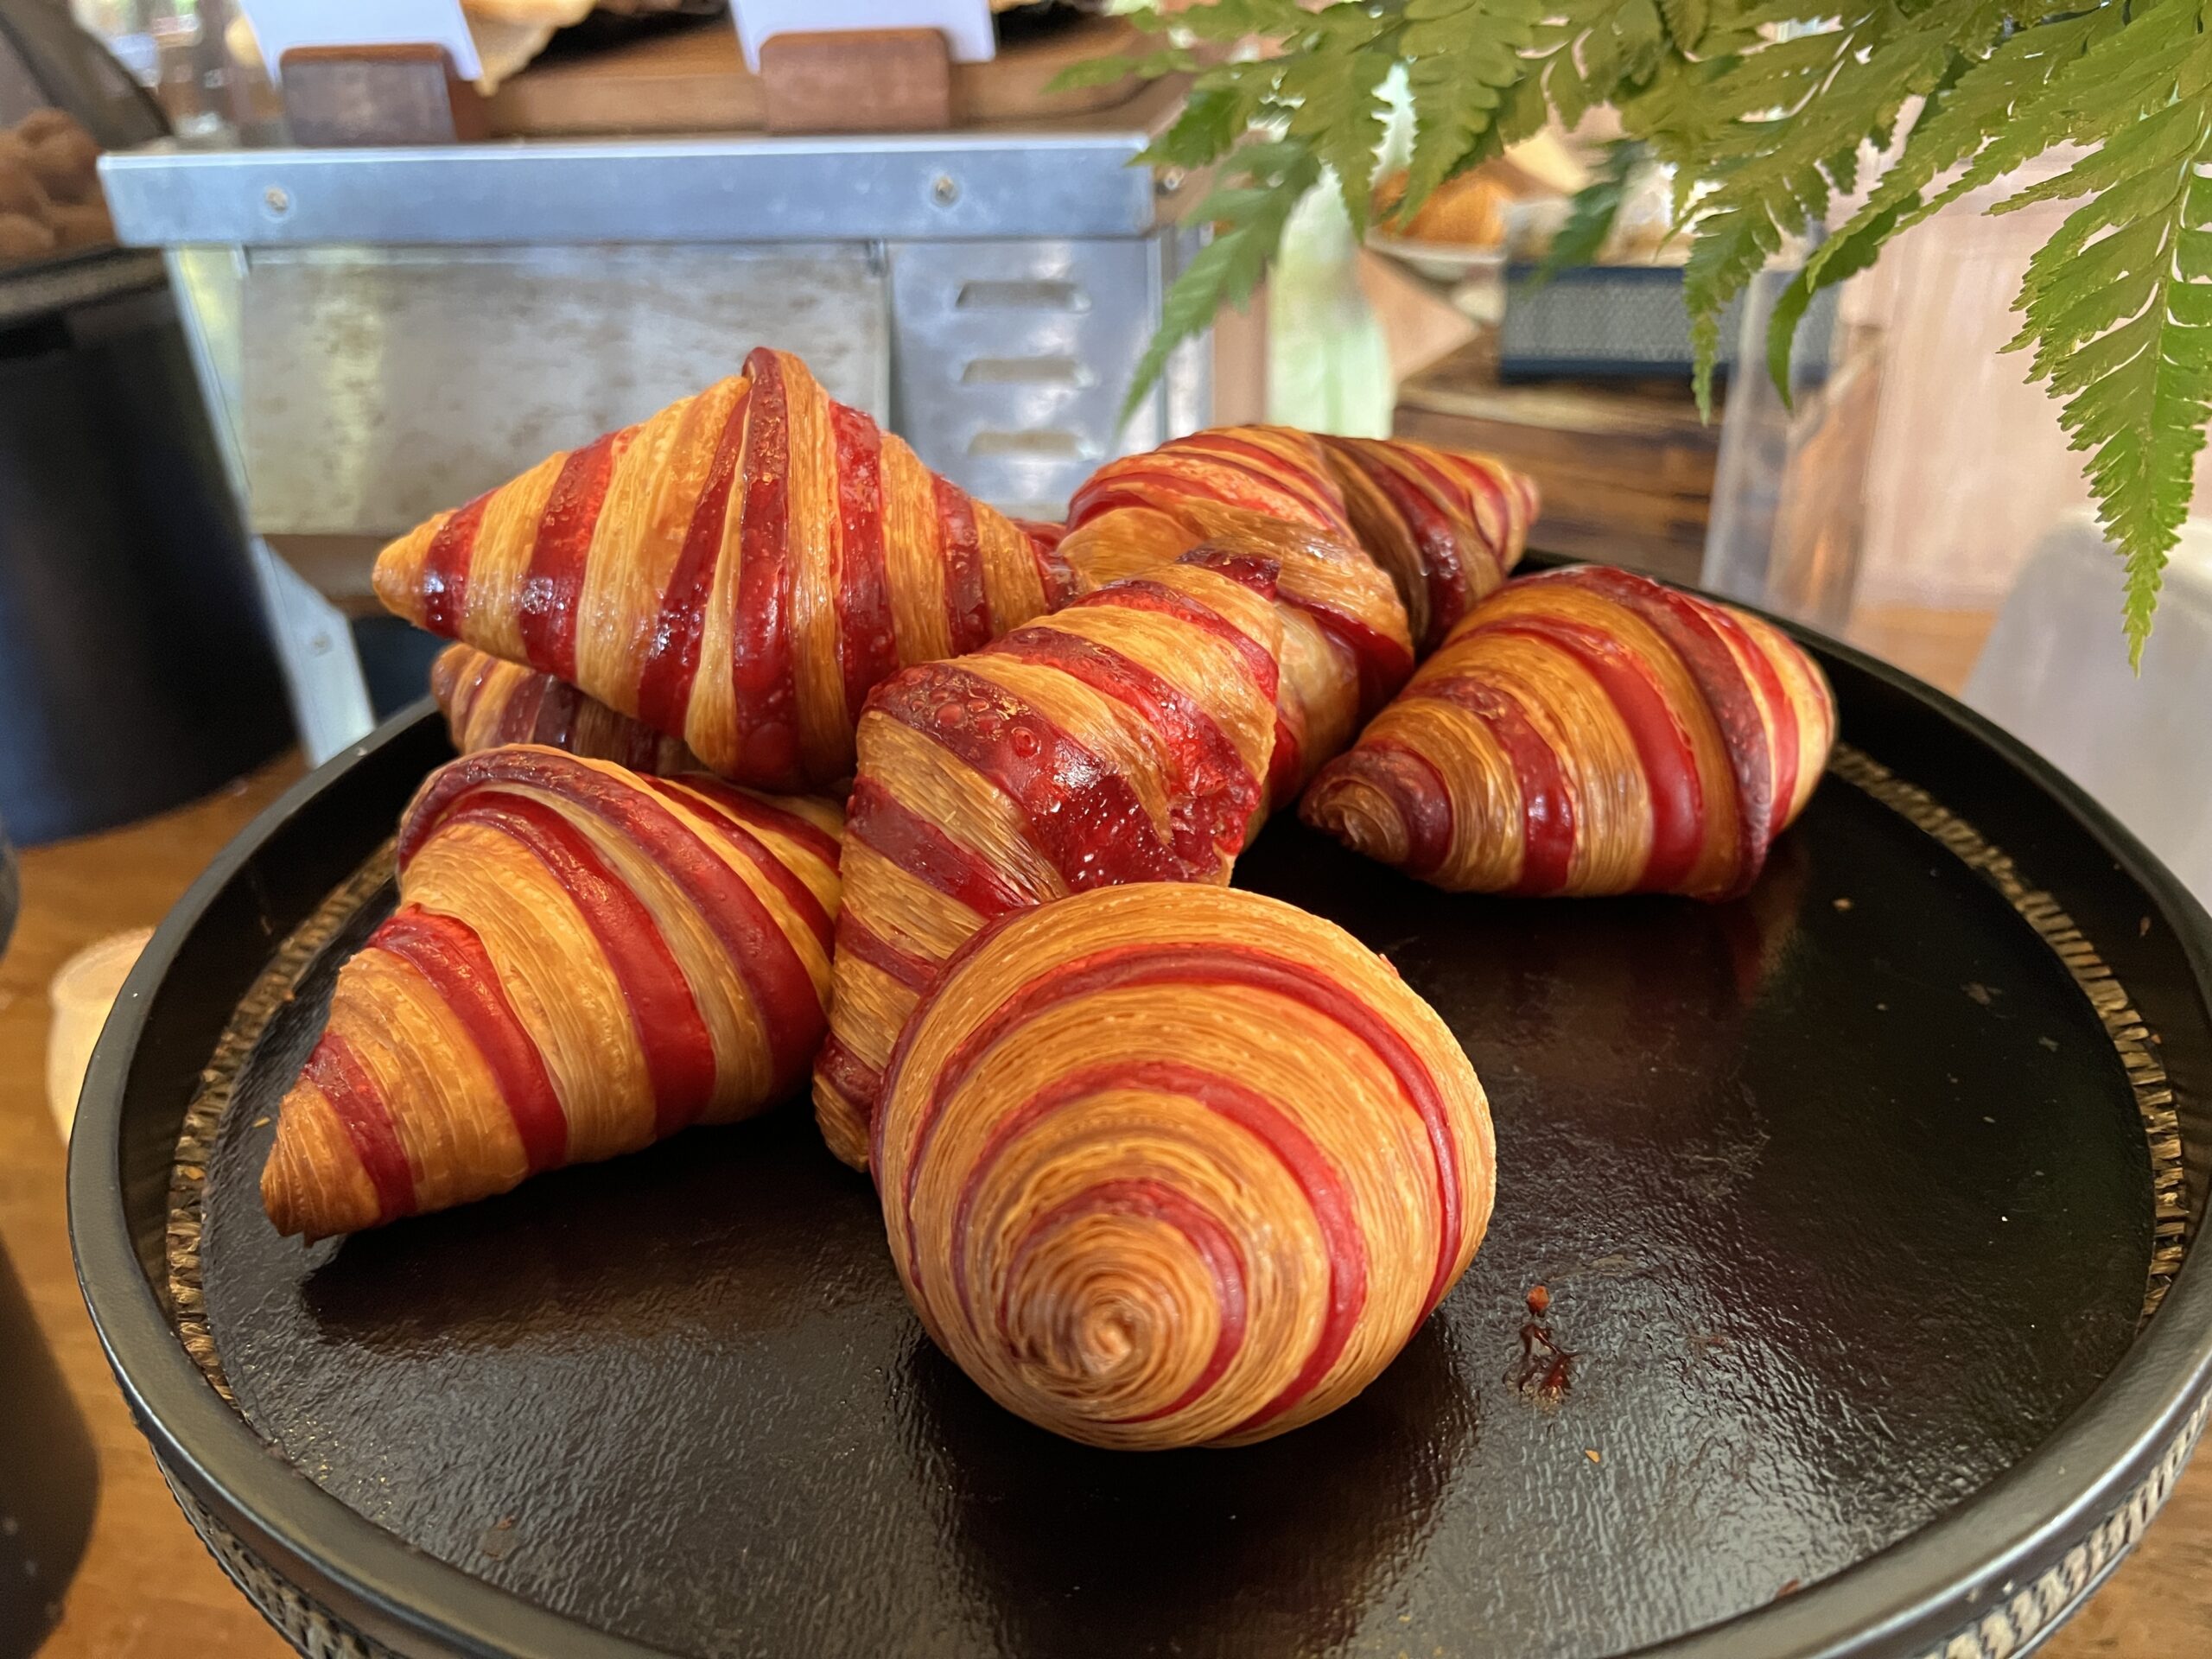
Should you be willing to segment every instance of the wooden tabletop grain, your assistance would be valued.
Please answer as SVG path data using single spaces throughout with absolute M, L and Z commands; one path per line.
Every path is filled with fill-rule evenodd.
M 214 853 L 298 772 L 297 762 L 283 762 L 196 805 L 122 830 L 23 855 L 23 915 L 0 966 L 0 1231 L 99 1451 L 101 1491 L 88 1550 L 65 1599 L 63 1617 L 43 1651 L 54 1659 L 159 1659 L 210 1653 L 232 1659 L 273 1659 L 289 1650 L 218 1569 L 176 1510 L 116 1389 L 77 1292 L 65 1230 L 63 1147 L 43 1102 L 48 981 L 69 954 L 110 932 L 156 922 Z M 2044 1649 L 2050 1659 L 2154 1659 L 2212 1652 L 2212 1459 L 2197 1460 L 2139 1548 L 2075 1620 Z

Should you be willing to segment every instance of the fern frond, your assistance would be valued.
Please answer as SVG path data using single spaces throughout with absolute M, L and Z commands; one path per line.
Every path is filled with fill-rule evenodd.
M 2011 197 L 2000 208 L 2088 195 L 2031 260 L 2017 303 L 2024 323 L 2008 349 L 2031 349 L 2030 375 L 2063 400 L 2060 419 L 2075 448 L 2090 452 L 2086 473 L 2102 524 L 2117 543 L 2126 569 L 2124 626 L 2138 667 L 2167 561 L 2191 501 L 2194 467 L 2212 406 L 2212 188 L 2201 170 L 2212 166 L 2212 48 L 2198 4 L 2170 0 L 2141 11 L 2051 78 L 2044 116 L 2062 118 L 2069 134 L 2097 145 L 2066 172 Z
M 1492 126 L 1509 89 L 1529 69 L 1522 55 L 1531 44 L 1543 0 L 1408 0 L 1399 48 L 1408 60 L 1408 80 L 1414 126 L 1407 188 L 1396 212 L 1401 219 L 1416 212 L 1438 185 L 1462 167 Z
M 1293 139 L 1246 145 L 1233 155 L 1224 170 L 1249 182 L 1216 189 L 1195 211 L 1198 218 L 1214 221 L 1213 237 L 1178 276 L 1163 298 L 1161 323 L 1138 362 L 1120 412 L 1125 423 L 1159 380 L 1175 346 L 1206 331 L 1222 305 L 1242 307 L 1250 301 L 1279 247 L 1291 212 L 1321 176 L 1321 162 L 1310 149 Z

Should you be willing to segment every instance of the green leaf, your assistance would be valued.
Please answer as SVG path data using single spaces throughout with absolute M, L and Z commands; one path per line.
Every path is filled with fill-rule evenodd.
M 1208 165 L 1229 151 L 1249 125 L 1253 102 L 1248 92 L 1235 86 L 1198 86 L 1189 95 L 1178 118 L 1133 161 L 1133 164 L 1194 168 Z
M 1660 7 L 1671 40 L 1677 49 L 1686 54 L 1694 51 L 1706 30 L 1708 16 L 1707 0 L 1660 0 Z
M 2071 168 L 2001 205 L 2088 196 L 2030 260 L 2017 303 L 2024 321 L 2013 347 L 2032 349 L 2030 374 L 2063 400 L 2060 418 L 2075 448 L 2089 452 L 2085 471 L 2103 524 L 2126 563 L 2125 629 L 2139 667 L 2166 561 L 2191 501 L 2194 465 L 2212 409 L 2212 285 L 2197 274 L 2212 269 L 2212 236 L 2204 211 L 2212 198 L 2197 170 L 2212 165 L 2212 51 L 2196 5 L 2169 0 L 2141 10 L 2052 72 L 2029 107 L 2039 126 L 2094 145 Z
M 1141 60 L 1126 54 L 1109 54 L 1068 64 L 1046 84 L 1046 92 L 1052 93 L 1109 85 L 1139 73 Z
M 1530 69 L 1522 54 L 1529 46 L 1543 0 L 1408 0 L 1398 48 L 1408 59 L 1408 88 L 1415 124 L 1406 190 L 1395 213 L 1401 221 L 1418 211 L 1440 183 L 1480 158 L 1476 152 L 1496 123 L 1504 102 L 1503 91 L 1522 79 Z
M 1369 42 L 1358 44 L 1341 29 L 1327 46 L 1286 60 L 1281 82 L 1282 96 L 1296 101 L 1287 126 L 1292 137 L 1306 140 L 1319 160 L 1334 171 L 1356 236 L 1363 232 L 1369 217 L 1371 185 L 1388 112 L 1379 90 L 1395 60 L 1391 53 L 1374 46 L 1370 29 Z M 1365 19 L 1362 7 L 1338 5 L 1320 14 L 1324 19 L 1350 13 Z
M 1789 370 L 1796 330 L 1817 291 L 1872 266 L 1891 230 L 1895 209 L 1888 219 L 1879 217 L 1853 232 L 1849 245 L 1834 250 L 1817 271 L 1810 262 L 1798 270 L 1777 296 L 1770 318 L 1767 343 L 1767 369 L 1786 409 L 1792 405 Z
M 1604 162 L 1590 181 L 1571 199 L 1567 219 L 1554 236 L 1542 260 L 1529 279 L 1530 291 L 1546 283 L 1563 268 L 1593 264 L 1611 231 L 1632 175 L 1645 162 L 1647 150 L 1635 140 L 1621 140 L 1609 146 Z
M 1213 237 L 1182 271 L 1163 297 L 1161 323 L 1140 359 L 1120 412 L 1125 423 L 1157 383 L 1175 346 L 1205 332 L 1223 304 L 1242 307 L 1252 298 L 1278 248 L 1292 210 L 1321 175 L 1321 162 L 1311 151 L 1290 141 L 1245 146 L 1232 156 L 1226 170 L 1251 178 L 1248 185 L 1217 189 L 1197 211 L 1198 217 L 1217 219 Z

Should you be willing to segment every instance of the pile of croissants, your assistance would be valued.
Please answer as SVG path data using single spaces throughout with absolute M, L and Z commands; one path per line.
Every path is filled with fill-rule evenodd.
M 321 1238 L 503 1192 L 536 1172 L 635 1150 L 685 1127 L 757 1114 L 810 1081 L 829 1149 L 874 1176 L 897 1270 L 930 1335 L 1008 1408 L 1065 1436 L 1109 1447 L 1231 1444 L 1269 1437 L 1332 1410 L 1379 1374 L 1470 1263 L 1493 1202 L 1495 1147 L 1484 1091 L 1459 1040 L 1386 963 L 1331 923 L 1227 884 L 1235 859 L 1268 814 L 1291 810 L 1360 851 L 1447 890 L 1537 894 L 1740 893 L 1815 786 L 1834 734 L 1833 699 L 1815 663 L 1764 621 L 1611 568 L 1570 568 L 1509 582 L 1537 505 L 1533 486 L 1492 460 L 1424 446 L 1249 426 L 1203 432 L 1106 465 L 1074 496 L 1065 525 L 1016 522 L 967 496 L 780 352 L 757 349 L 737 375 L 429 520 L 380 555 L 376 590 L 397 614 L 452 640 L 433 677 L 461 757 L 429 778 L 398 826 L 397 911 L 340 971 L 326 1029 L 281 1111 L 261 1190 L 279 1230 Z

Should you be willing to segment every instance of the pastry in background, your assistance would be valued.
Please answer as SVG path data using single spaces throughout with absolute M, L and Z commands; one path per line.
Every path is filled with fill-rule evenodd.
M 1387 175 L 1379 181 L 1373 194 L 1373 218 L 1389 232 L 1409 240 L 1469 247 L 1503 247 L 1507 238 L 1507 209 L 1516 198 L 1515 192 L 1505 183 L 1478 168 L 1440 182 L 1409 218 L 1400 223 L 1394 217 L 1404 196 L 1409 175 L 1403 168 Z
M 871 689 L 902 666 L 971 652 L 1063 601 L 1070 590 L 1064 564 L 1009 520 L 924 467 L 911 448 L 860 411 L 831 400 L 796 356 L 761 348 L 747 356 L 744 372 L 575 451 L 559 454 L 460 509 L 441 513 L 385 549 L 374 568 L 375 589 L 388 608 L 432 632 L 554 675 L 618 712 L 684 742 L 717 774 L 756 787 L 794 793 L 833 785 L 852 774 L 854 728 Z
M 406 810 L 397 837 L 399 907 L 340 969 L 325 1029 L 281 1109 L 261 1185 L 264 1205 L 277 1230 L 316 1239 L 499 1193 L 541 1171 L 631 1152 L 694 1123 L 734 1121 L 778 1102 L 804 1078 L 824 1028 L 837 884 L 839 813 L 826 801 L 772 801 L 702 776 L 661 780 L 543 747 L 517 747 L 472 753 L 431 774 Z
M 665 737 L 600 703 L 552 676 L 494 658 L 466 645 L 454 644 L 435 659 L 430 674 L 431 692 L 446 717 L 455 749 L 463 753 L 513 744 L 537 744 L 592 758 L 611 760 L 632 771 L 664 776 L 705 770 L 679 739 Z
M 1248 1443 L 1285 1433 L 1343 1405 L 1381 1373 L 1470 1264 L 1485 1230 L 1494 1192 L 1495 1145 L 1482 1086 L 1452 1032 L 1384 961 L 1334 925 L 1260 894 L 1198 886 L 1145 885 L 1088 893 L 1009 918 L 985 933 L 919 1006 L 885 1078 L 876 1169 L 889 1243 L 909 1297 L 937 1343 L 1001 1405 L 1045 1428 L 1094 1446 L 1141 1449 Z
M 1145 881 L 1225 882 L 1262 801 L 1272 744 L 1281 626 L 1274 607 L 1273 563 L 1208 548 L 1092 593 L 972 656 L 907 670 L 877 690 L 859 727 L 859 772 L 849 802 L 831 1029 L 815 1069 L 816 1116 L 830 1150 L 849 1165 L 865 1167 L 881 1071 L 913 1007 L 960 946 L 994 918 L 1093 887 Z
M 33 111 L 12 129 L 0 130 L 0 264 L 28 263 L 62 254 L 113 245 L 116 234 L 98 178 L 99 145 L 74 117 L 56 107 Z
M 1823 770 L 1835 735 L 1835 702 L 1817 664 L 1786 634 L 1761 619 L 1620 569 L 1588 565 L 1516 580 L 1470 613 L 1349 753 L 1325 767 L 1303 798 L 1301 817 L 1356 850 L 1446 890 L 1582 896 L 1655 890 L 1717 899 L 1745 892 L 1756 880 L 1772 840 L 1802 810 Z

